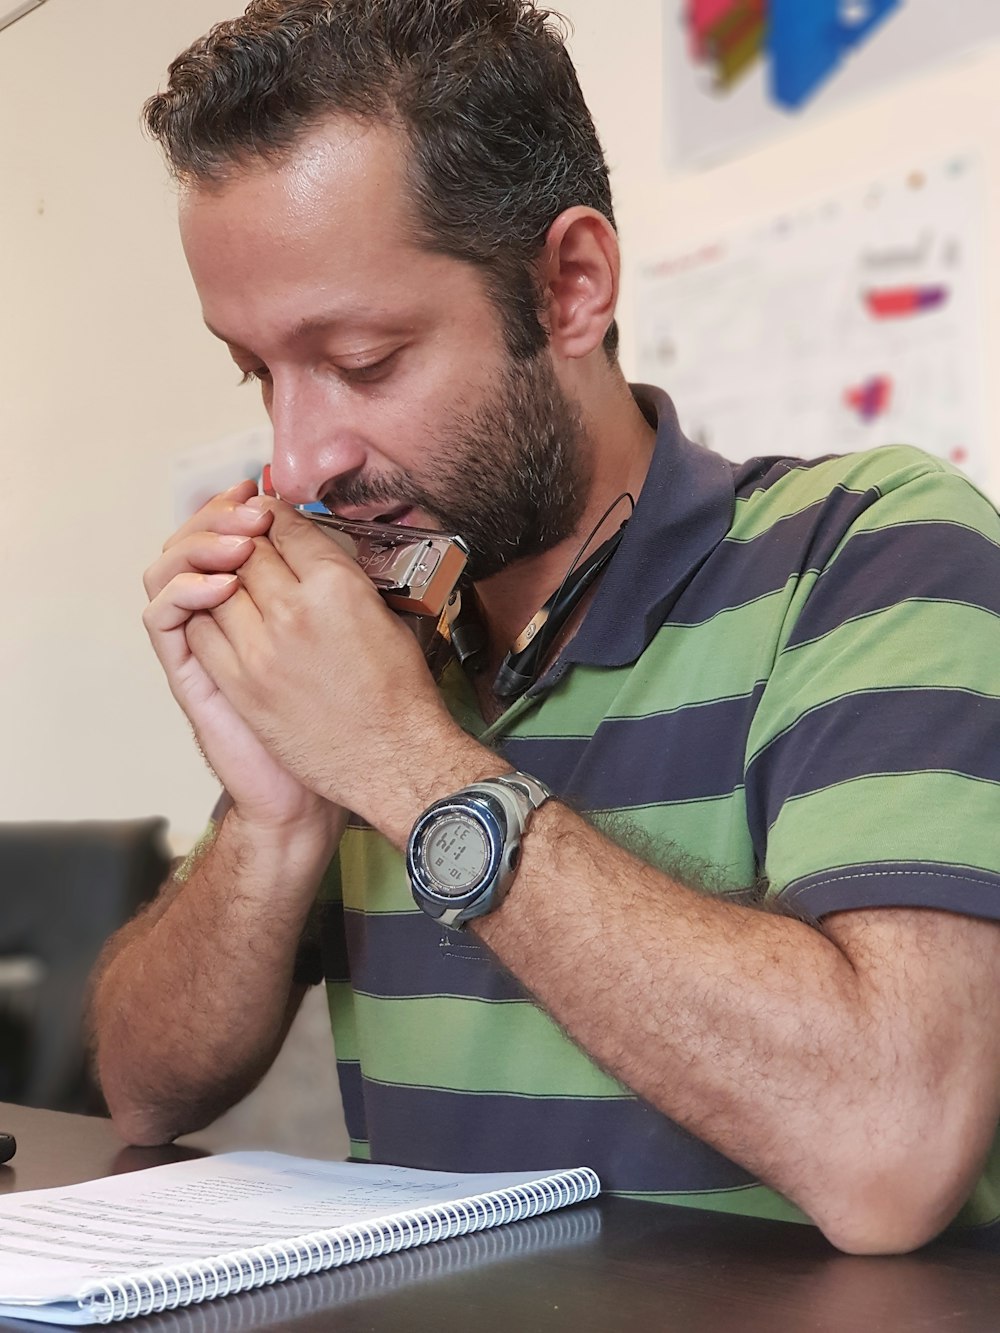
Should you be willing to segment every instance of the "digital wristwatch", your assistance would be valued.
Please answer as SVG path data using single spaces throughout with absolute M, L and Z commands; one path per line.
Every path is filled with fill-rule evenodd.
M 462 929 L 468 921 L 497 909 L 506 895 L 518 866 L 522 837 L 533 814 L 553 793 L 542 783 L 526 774 L 517 772 L 482 780 L 433 803 L 416 821 L 407 843 L 406 862 L 413 898 L 424 912 L 451 929 Z

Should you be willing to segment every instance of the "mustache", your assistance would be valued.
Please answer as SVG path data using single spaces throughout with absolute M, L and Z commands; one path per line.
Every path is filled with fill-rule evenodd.
M 357 477 L 340 479 L 323 490 L 320 497 L 323 504 L 332 510 L 342 507 L 367 506 L 386 503 L 393 507 L 403 504 L 414 504 L 419 502 L 419 491 L 408 477 L 403 474 L 395 477 L 377 477 L 371 478 Z

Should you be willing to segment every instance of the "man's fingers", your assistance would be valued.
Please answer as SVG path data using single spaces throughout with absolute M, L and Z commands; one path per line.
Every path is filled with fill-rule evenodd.
M 216 684 L 238 672 L 239 667 L 237 655 L 213 615 L 203 612 L 197 612 L 189 618 L 185 630 L 185 637 L 189 650 L 202 668 Z
M 238 569 L 253 552 L 253 537 L 241 534 L 223 534 L 207 531 L 199 531 L 184 537 L 166 549 L 144 575 L 144 584 L 148 597 L 155 598 L 174 578 L 187 573 L 230 573 Z
M 240 587 L 236 575 L 205 575 L 192 573 L 181 575 L 147 606 L 143 614 L 143 621 L 155 653 L 165 672 L 175 697 L 179 698 L 180 682 L 190 666 L 191 654 L 185 632 L 192 615 L 208 613 L 231 596 Z
M 239 580 L 236 574 L 207 574 L 193 572 L 178 574 L 166 588 L 149 603 L 143 614 L 143 622 L 155 644 L 157 636 L 168 634 L 184 625 L 194 612 L 212 610 L 221 605 L 239 589 Z
M 256 541 L 252 553 L 239 568 L 240 582 L 252 601 L 263 613 L 285 603 L 298 587 L 299 580 L 266 536 Z
M 280 501 L 268 501 L 272 507 L 273 519 L 268 535 L 275 548 L 295 575 L 301 580 L 319 563 L 330 563 L 346 568 L 358 568 L 335 529 L 333 539 L 328 530 L 310 520 Z
M 245 502 L 257 494 L 254 482 L 246 481 L 213 498 L 204 505 L 173 534 L 163 546 L 165 552 L 194 533 L 205 531 L 251 535 L 259 535 L 266 530 L 272 518 L 268 509 L 248 506 Z

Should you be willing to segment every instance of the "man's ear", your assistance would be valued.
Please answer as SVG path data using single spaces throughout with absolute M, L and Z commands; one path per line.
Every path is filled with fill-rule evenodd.
M 610 222 L 596 210 L 580 205 L 561 212 L 552 225 L 547 236 L 539 276 L 543 302 L 543 320 L 549 336 L 549 345 L 554 355 L 572 359 L 583 358 L 600 346 L 614 318 L 620 283 L 620 252 L 616 233 Z

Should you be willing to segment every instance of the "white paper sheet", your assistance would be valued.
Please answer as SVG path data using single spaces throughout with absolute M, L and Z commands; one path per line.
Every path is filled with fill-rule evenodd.
M 69 1187 L 14 1194 L 0 1198 L 0 1315 L 20 1313 L 14 1308 L 74 1300 L 80 1291 L 105 1279 L 205 1259 L 225 1253 L 283 1242 L 303 1235 L 483 1194 L 540 1179 L 545 1172 L 466 1176 L 363 1164 L 321 1162 L 271 1153 L 234 1153 L 115 1176 Z M 50 1317 L 67 1322 L 85 1322 L 63 1306 Z

